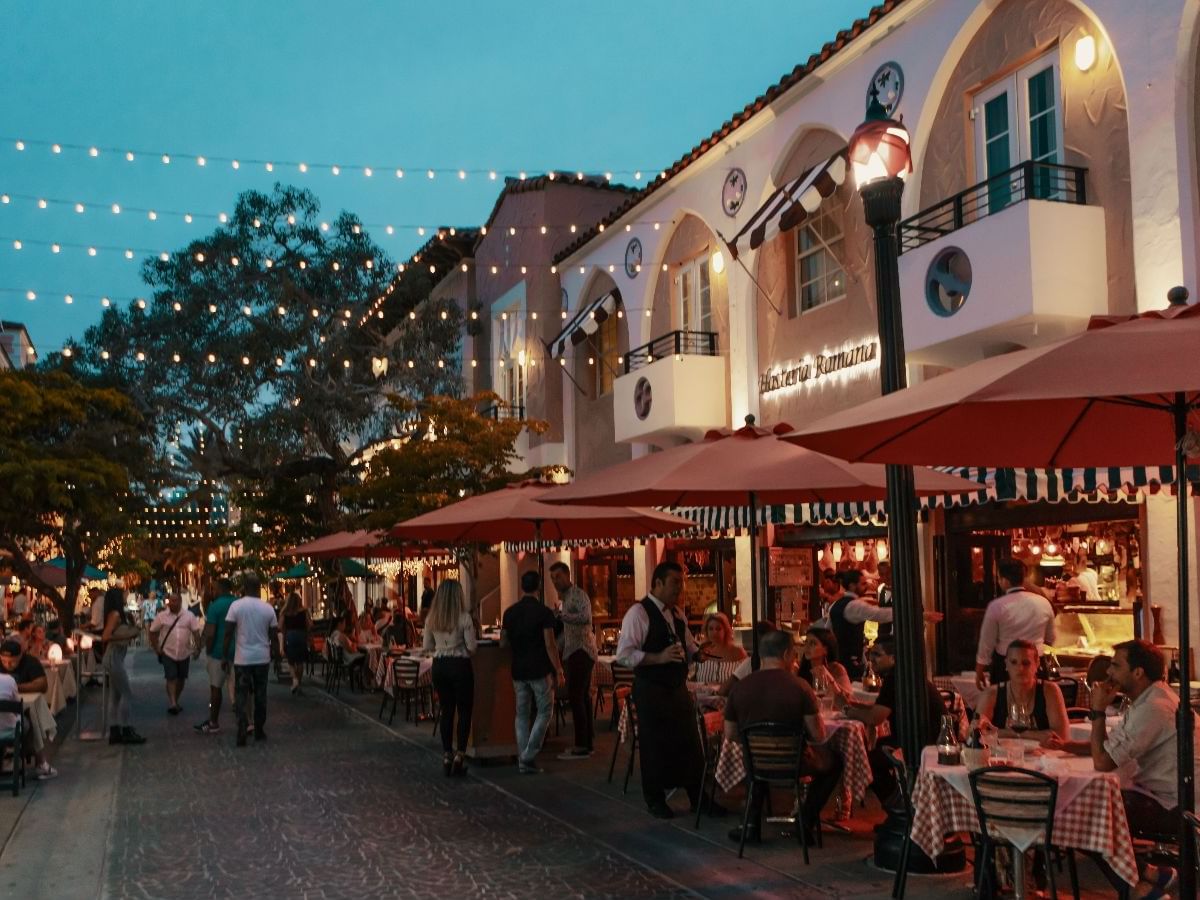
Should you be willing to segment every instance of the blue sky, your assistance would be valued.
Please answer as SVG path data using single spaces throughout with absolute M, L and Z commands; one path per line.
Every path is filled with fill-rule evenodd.
M 42 351 L 56 349 L 97 319 L 103 295 L 122 303 L 144 291 L 138 273 L 142 251 L 171 250 L 217 226 L 211 216 L 232 208 L 238 191 L 288 181 L 314 189 L 329 217 L 349 208 L 366 222 L 397 225 L 394 236 L 373 228 L 373 238 L 398 260 L 424 242 L 410 225 L 479 225 L 490 210 L 499 186 L 484 175 L 417 177 L 427 167 L 539 171 L 547 168 L 654 172 L 666 166 L 872 5 L 868 0 L 787 0 L 754 3 L 612 2 L 585 7 L 552 2 L 332 3 L 310 0 L 72 3 L 9 2 L 0 6 L 0 190 L 11 202 L 0 205 L 0 318 L 24 321 Z M 162 151 L 252 159 L 340 163 L 342 175 L 278 165 L 271 174 L 262 165 L 160 161 Z M 146 151 L 129 163 L 121 153 L 65 148 L 58 154 L 34 141 Z M 361 165 L 406 167 L 402 181 L 388 170 L 366 178 Z M 37 198 L 70 202 L 39 209 Z M 130 262 L 123 248 L 139 251 Z

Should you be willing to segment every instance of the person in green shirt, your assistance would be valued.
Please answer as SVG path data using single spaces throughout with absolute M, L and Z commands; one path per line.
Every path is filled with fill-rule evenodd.
M 197 732 L 203 734 L 218 734 L 220 730 L 218 719 L 221 706 L 222 690 L 228 671 L 225 663 L 224 638 L 227 615 L 230 607 L 235 600 L 232 583 L 228 578 L 222 577 L 217 580 L 218 595 L 209 605 L 205 615 L 206 622 L 203 633 L 203 639 L 207 654 L 207 669 L 210 685 L 209 718 L 194 727 Z

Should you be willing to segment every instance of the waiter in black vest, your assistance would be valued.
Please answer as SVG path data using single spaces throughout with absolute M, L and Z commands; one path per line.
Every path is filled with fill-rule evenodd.
M 873 621 L 881 625 L 889 625 L 893 622 L 894 608 L 890 603 L 886 607 L 864 595 L 867 589 L 866 579 L 862 570 L 852 569 L 838 573 L 844 593 L 830 608 L 829 618 L 830 626 L 838 643 L 839 660 L 847 670 L 852 680 L 859 680 L 864 673 L 863 654 L 865 639 L 865 621 Z M 926 610 L 923 615 L 926 622 L 935 623 L 942 621 L 943 613 Z
M 694 809 L 699 802 L 703 757 L 692 698 L 686 686 L 688 662 L 698 654 L 698 647 L 681 612 L 676 608 L 683 586 L 683 569 L 674 562 L 662 562 L 653 570 L 650 594 L 629 609 L 623 619 L 617 652 L 618 662 L 635 670 L 632 699 L 636 709 L 639 732 L 638 742 L 643 794 L 651 814 L 664 820 L 675 816 L 665 799 L 668 788 L 685 788 Z M 713 813 L 722 811 L 713 804 Z

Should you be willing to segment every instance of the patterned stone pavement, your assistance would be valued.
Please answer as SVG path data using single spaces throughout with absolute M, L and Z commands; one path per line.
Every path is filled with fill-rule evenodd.
M 152 655 L 142 652 L 134 657 L 135 723 L 151 742 L 124 750 L 105 875 L 106 896 L 142 898 L 296 897 L 313 898 L 426 897 L 548 898 L 663 897 L 696 896 L 678 884 L 483 780 L 443 778 L 438 757 L 313 689 L 298 698 L 272 682 L 268 707 L 267 741 L 235 748 L 231 710 L 222 712 L 223 735 L 197 736 L 191 726 L 204 717 L 208 686 L 197 666 L 186 689 L 183 716 L 167 717 L 159 672 Z

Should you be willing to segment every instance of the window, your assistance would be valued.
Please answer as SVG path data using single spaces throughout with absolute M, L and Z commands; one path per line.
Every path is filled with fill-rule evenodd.
M 524 418 L 524 409 L 526 397 L 525 386 L 525 375 L 522 352 L 520 357 L 509 359 L 500 370 L 501 376 L 501 396 L 510 409 L 504 415 Z
M 837 207 L 836 198 L 831 198 L 830 202 L 819 207 L 816 214 L 806 219 L 796 231 L 796 290 L 789 304 L 789 318 L 794 318 L 804 312 L 844 297 L 846 280 L 842 262 L 843 242 L 842 212 Z
M 591 339 L 591 345 L 588 349 L 589 355 L 594 352 L 593 363 L 594 377 L 592 383 L 592 395 L 594 399 L 606 395 L 612 391 L 617 371 L 619 353 L 618 344 L 619 338 L 618 319 L 614 311 L 599 327 Z
M 1029 198 L 1045 199 L 1055 196 L 1057 178 L 1046 168 L 1035 169 L 1032 185 L 1021 185 L 1019 173 L 1002 179 L 997 176 L 1023 161 L 1057 164 L 1061 162 L 1062 132 L 1057 55 L 1056 50 L 992 84 L 975 96 L 972 111 L 975 122 L 977 171 L 980 180 L 988 180 L 988 211 L 993 214 L 1013 202 L 1014 190 L 1023 187 Z
M 679 329 L 685 331 L 709 332 L 714 331 L 713 323 L 710 255 L 707 251 L 702 255 L 683 264 L 680 269 L 675 282 Z

